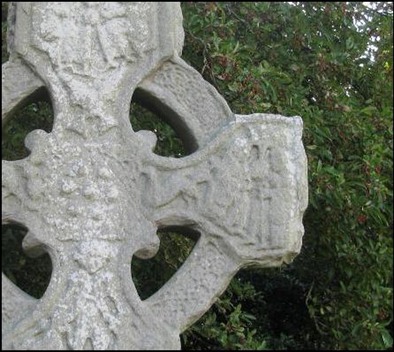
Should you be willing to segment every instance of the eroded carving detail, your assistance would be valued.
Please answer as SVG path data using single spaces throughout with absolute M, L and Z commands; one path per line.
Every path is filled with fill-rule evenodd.
M 222 292 L 240 267 L 251 264 L 270 266 L 290 261 L 300 250 L 302 234 L 302 216 L 307 203 L 306 160 L 301 140 L 302 119 L 260 114 L 248 116 L 234 115 L 220 95 L 178 57 L 181 33 L 179 4 L 167 3 L 64 3 L 17 3 L 11 8 L 16 14 L 11 49 L 11 60 L 2 79 L 6 82 L 4 117 L 18 104 L 18 92 L 24 97 L 42 84 L 47 86 L 53 101 L 56 122 L 51 133 L 37 130 L 28 135 L 25 143 L 32 153 L 23 160 L 2 163 L 2 187 L 3 217 L 25 225 L 29 231 L 26 247 L 41 244 L 49 253 L 53 262 L 53 273 L 48 290 L 40 300 L 35 300 L 21 292 L 3 276 L 3 347 L 14 349 L 180 349 L 179 334 L 202 315 Z M 133 254 L 146 259 L 155 254 L 160 243 L 155 231 L 162 226 L 186 226 L 199 232 L 202 236 L 181 269 L 153 296 L 141 302 L 130 276 L 130 264 Z M 148 97 L 173 111 L 172 122 L 194 140 L 199 150 L 183 159 L 163 158 L 152 153 L 156 138 L 148 131 L 134 132 L 128 122 L 128 107 L 133 93 L 139 87 Z M 26 86 L 11 83 L 24 78 L 28 71 Z M 15 73 L 20 65 L 24 74 L 20 77 Z M 169 18 L 158 20 L 163 13 Z
M 67 71 L 75 75 L 92 77 L 98 74 L 120 66 L 123 62 L 134 62 L 142 58 L 143 53 L 152 49 L 152 45 L 155 41 L 154 27 L 148 25 L 150 18 L 154 13 L 153 8 L 155 4 L 151 3 L 87 2 L 75 2 L 68 4 L 58 2 L 49 7 L 33 6 L 31 10 L 32 42 L 32 47 L 47 54 L 56 69 Z M 85 50 L 74 50 L 78 47 Z

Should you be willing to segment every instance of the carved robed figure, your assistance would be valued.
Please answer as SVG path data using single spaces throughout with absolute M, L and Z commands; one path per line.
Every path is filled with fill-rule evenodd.
M 289 262 L 299 253 L 303 234 L 302 217 L 307 204 L 306 158 L 302 142 L 302 118 L 266 114 L 238 115 L 233 113 L 218 92 L 180 58 L 183 41 L 182 16 L 179 3 L 89 2 L 22 2 L 10 4 L 8 41 L 10 58 L 2 67 L 2 121 L 12 118 L 12 113 L 43 86 L 49 93 L 54 112 L 54 126 L 50 133 L 40 130 L 31 131 L 24 142 L 30 151 L 29 157 L 15 161 L 2 161 L 2 223 L 20 223 L 29 230 L 24 242 L 24 248 L 32 253 L 49 252 L 53 265 L 53 273 L 47 290 L 41 299 L 35 299 L 23 292 L 3 275 L 2 282 L 3 349 L 179 349 L 181 332 L 202 316 L 225 289 L 236 272 L 245 265 L 275 266 Z M 148 299 L 141 300 L 132 281 L 130 265 L 132 256 L 147 258 L 154 256 L 160 246 L 156 230 L 173 226 L 190 229 L 200 234 L 199 240 L 184 264 L 166 284 Z M 190 155 L 179 159 L 163 157 L 153 153 L 157 137 L 150 131 L 134 132 L 128 119 L 132 95 L 167 119 L 184 141 Z

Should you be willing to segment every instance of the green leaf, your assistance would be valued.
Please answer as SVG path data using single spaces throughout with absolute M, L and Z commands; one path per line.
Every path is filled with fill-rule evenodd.
M 384 328 L 381 332 L 381 336 L 383 343 L 386 348 L 392 348 L 393 346 L 393 339 L 390 333 L 385 329 Z

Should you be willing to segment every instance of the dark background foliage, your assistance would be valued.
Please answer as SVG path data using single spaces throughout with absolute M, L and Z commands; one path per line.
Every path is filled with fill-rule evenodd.
M 392 347 L 393 326 L 392 297 L 393 242 L 392 237 L 392 165 L 393 137 L 392 118 L 393 18 L 392 3 L 330 2 L 269 3 L 263 2 L 187 2 L 182 4 L 186 37 L 182 57 L 202 74 L 225 97 L 234 113 L 247 114 L 256 112 L 279 113 L 287 116 L 298 115 L 304 119 L 304 143 L 308 158 L 309 186 L 309 206 L 304 217 L 305 235 L 301 254 L 289 266 L 273 269 L 244 269 L 234 278 L 226 291 L 205 315 L 182 335 L 183 349 L 388 349 Z M 161 241 L 160 251 L 155 258 L 145 261 L 135 259 L 132 263 L 133 279 L 142 297 L 146 297 L 159 288 L 181 265 L 194 245 L 196 238 L 184 233 L 163 232 L 159 234 Z M 33 260 L 23 255 L 20 245 L 25 230 L 2 226 L 2 270 L 10 279 L 35 297 L 42 295 L 50 278 L 50 259 L 46 256 Z M 22 143 L 26 134 L 33 129 L 40 128 L 50 131 L 53 119 L 50 102 L 39 101 L 27 106 L 3 127 L 2 158 L 8 160 L 20 159 L 28 154 Z M 146 109 L 132 102 L 130 117 L 134 129 L 150 129 L 158 135 L 157 154 L 178 157 L 185 155 L 181 141 L 171 128 Z M 5 11 L 8 3 L 2 3 L 2 63 L 7 60 L 5 45 Z

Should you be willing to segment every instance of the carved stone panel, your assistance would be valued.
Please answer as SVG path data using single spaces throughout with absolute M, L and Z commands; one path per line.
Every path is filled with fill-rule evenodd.
M 3 275 L 2 289 L 3 349 L 180 349 L 179 334 L 204 314 L 225 289 L 235 273 L 245 265 L 275 266 L 289 262 L 300 252 L 303 233 L 302 217 L 307 204 L 306 158 L 302 142 L 302 118 L 265 114 L 235 115 L 214 88 L 180 58 L 183 41 L 182 18 L 179 3 L 82 2 L 42 3 L 12 3 L 9 17 L 10 59 L 3 67 L 2 120 L 11 119 L 13 111 L 42 86 L 49 91 L 55 114 L 54 128 L 49 134 L 39 129 L 30 133 L 24 142 L 31 152 L 27 158 L 16 161 L 2 161 L 2 221 L 21 223 L 29 230 L 24 243 L 26 250 L 35 251 L 38 247 L 49 253 L 53 264 L 51 282 L 44 296 L 37 300 L 22 292 Z M 158 228 L 177 225 L 200 232 L 200 239 L 182 267 L 160 290 L 147 299 L 141 300 L 132 282 L 130 264 L 133 255 L 145 258 L 155 255 L 159 247 Z M 146 104 L 162 111 L 185 141 L 192 155 L 179 159 L 161 157 L 152 153 L 157 137 L 150 131 L 134 132 L 129 122 L 129 105 L 135 91 Z

